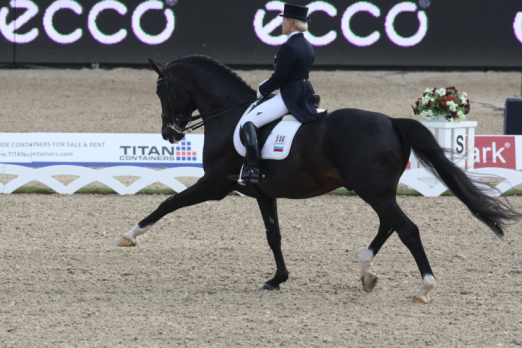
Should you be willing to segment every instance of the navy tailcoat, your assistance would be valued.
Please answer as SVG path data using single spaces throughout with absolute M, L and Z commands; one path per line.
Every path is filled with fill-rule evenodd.
M 314 51 L 312 46 L 304 37 L 303 33 L 299 33 L 291 36 L 279 49 L 276 58 L 275 67 L 275 71 L 270 78 L 259 87 L 260 93 L 265 96 L 278 89 L 287 108 L 293 116 L 303 124 L 309 123 L 315 121 L 319 116 L 315 107 L 313 97 L 314 91 L 311 84 L 308 80 L 311 67 L 314 60 Z

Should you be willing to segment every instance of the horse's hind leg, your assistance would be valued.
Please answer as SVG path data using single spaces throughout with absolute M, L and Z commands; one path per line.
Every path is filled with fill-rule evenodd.
M 414 302 L 423 303 L 428 303 L 429 299 L 428 292 L 435 287 L 436 281 L 430 266 L 421 241 L 418 227 L 407 217 L 397 204 L 395 195 L 372 205 L 381 219 L 385 223 L 398 233 L 399 237 L 403 243 L 411 252 L 418 266 L 422 279 L 422 285 L 420 289 L 413 299 Z
M 382 246 L 393 232 L 393 228 L 391 228 L 380 218 L 380 224 L 378 232 L 376 236 L 366 251 L 361 255 L 360 259 L 361 263 L 361 267 L 360 278 L 365 292 L 371 292 L 375 287 L 378 281 L 378 277 L 375 273 L 370 271 L 374 257 L 378 252 Z
M 257 200 L 263 219 L 265 225 L 268 243 L 273 252 L 275 259 L 277 268 L 275 276 L 270 280 L 265 283 L 261 289 L 264 290 L 272 290 L 279 289 L 279 285 L 287 280 L 289 276 L 284 260 L 281 248 L 281 235 L 278 220 L 276 199 L 267 197 L 265 198 L 258 198 Z

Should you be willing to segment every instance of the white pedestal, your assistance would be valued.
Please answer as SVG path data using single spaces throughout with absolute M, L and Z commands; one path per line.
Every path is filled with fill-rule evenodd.
M 435 137 L 441 147 L 452 150 L 452 154 L 447 154 L 448 158 L 458 166 L 465 170 L 474 169 L 473 153 L 475 132 L 477 125 L 476 121 L 449 122 L 433 121 L 421 121 L 421 123 L 429 129 Z M 424 178 L 420 180 L 430 187 L 434 187 L 438 182 L 438 180 L 434 178 Z M 417 158 L 414 158 L 411 164 L 411 168 L 417 168 L 418 166 Z M 468 158 L 468 152 L 472 155 Z
M 474 164 L 472 156 L 468 162 L 467 157 L 467 151 L 472 151 L 475 143 L 474 138 L 477 125 L 477 121 L 447 122 L 441 122 L 421 121 L 421 123 L 429 129 L 435 137 L 441 147 L 451 149 L 454 153 L 447 157 L 460 167 L 464 169 L 474 169 Z

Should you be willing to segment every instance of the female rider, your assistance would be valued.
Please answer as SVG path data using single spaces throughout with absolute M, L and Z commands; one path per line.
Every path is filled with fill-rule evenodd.
M 308 14 L 308 8 L 304 6 L 285 4 L 282 23 L 282 33 L 288 36 L 287 41 L 279 48 L 275 62 L 275 71 L 270 78 L 260 84 L 257 93 L 258 99 L 267 96 L 278 88 L 280 93 L 260 105 L 241 119 L 240 123 L 242 135 L 245 142 L 246 152 L 244 169 L 241 174 L 241 180 L 246 183 L 258 184 L 261 178 L 259 166 L 260 158 L 260 151 L 257 136 L 257 129 L 289 113 L 302 123 L 309 123 L 315 121 L 319 116 L 316 110 L 313 99 L 314 91 L 311 84 L 308 80 L 311 67 L 314 60 L 314 51 L 312 46 L 304 37 L 303 32 L 307 31 L 309 19 Z M 230 179 L 239 180 L 239 175 L 230 175 Z

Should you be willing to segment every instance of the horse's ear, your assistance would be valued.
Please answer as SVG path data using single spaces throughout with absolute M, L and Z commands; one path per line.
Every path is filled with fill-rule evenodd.
M 153 60 L 149 59 L 148 60 L 150 65 L 153 70 L 157 72 L 159 76 L 163 77 L 164 75 L 163 69 L 156 63 Z

